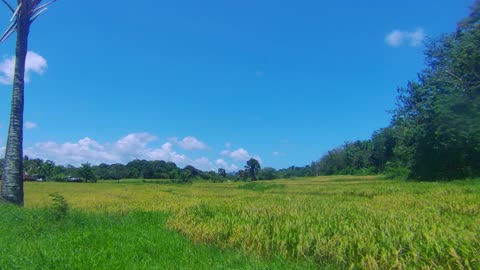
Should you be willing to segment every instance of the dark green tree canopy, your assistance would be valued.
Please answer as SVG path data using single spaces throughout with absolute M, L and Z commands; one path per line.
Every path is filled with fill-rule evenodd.
M 252 158 L 248 160 L 245 167 L 245 171 L 247 172 L 248 176 L 252 181 L 256 181 L 257 179 L 257 174 L 258 172 L 261 168 L 260 164 L 257 159 Z
M 399 95 L 394 117 L 394 123 L 400 130 L 400 140 L 409 157 L 405 165 L 410 169 L 412 178 L 427 180 L 438 180 L 471 177 L 480 175 L 480 50 L 479 1 L 476 1 L 471 16 L 459 24 L 460 32 L 445 35 L 427 45 L 426 58 L 427 68 L 419 73 L 419 82 L 410 82 L 406 87 L 399 90 Z

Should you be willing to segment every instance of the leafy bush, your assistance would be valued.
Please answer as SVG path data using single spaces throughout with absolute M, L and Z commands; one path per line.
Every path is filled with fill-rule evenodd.
M 52 193 L 48 196 L 52 197 L 53 203 L 52 207 L 50 208 L 53 215 L 54 215 L 55 219 L 60 220 L 64 219 L 67 215 L 69 207 L 68 203 L 62 195 L 58 193 Z
M 410 170 L 396 163 L 392 163 L 388 162 L 387 163 L 385 167 L 384 174 L 385 175 L 387 179 L 404 180 L 408 179 L 408 178 L 410 174 Z

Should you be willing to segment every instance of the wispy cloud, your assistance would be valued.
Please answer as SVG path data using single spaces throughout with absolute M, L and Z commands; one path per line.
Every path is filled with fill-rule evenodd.
M 30 83 L 30 75 L 32 72 L 41 75 L 44 73 L 48 65 L 46 59 L 40 55 L 32 51 L 28 51 L 27 53 L 25 67 L 25 81 Z M 13 83 L 14 72 L 15 56 L 10 57 L 6 58 L 0 63 L 0 84 L 8 85 Z
M 217 159 L 215 162 L 218 168 L 222 168 L 230 172 L 234 171 L 238 171 L 239 169 L 239 167 L 238 166 L 234 164 L 230 164 L 226 161 L 222 159 Z
M 208 148 L 208 146 L 204 143 L 196 138 L 192 136 L 188 136 L 181 140 L 178 140 L 178 138 L 172 138 L 171 141 L 180 147 L 185 150 L 204 150 Z
M 206 157 L 202 157 L 191 161 L 189 165 L 191 165 L 195 167 L 196 168 L 200 168 L 201 170 L 208 171 L 215 171 L 215 167 L 210 160 Z
M 407 44 L 412 47 L 416 47 L 421 45 L 426 36 L 424 30 L 421 28 L 417 28 L 416 30 L 412 32 L 400 30 L 395 30 L 391 32 L 386 36 L 385 41 L 389 46 L 396 48 L 403 46 L 405 44 Z
M 38 127 L 37 123 L 32 122 L 28 121 L 26 122 L 25 122 L 24 126 L 27 130 L 34 129 Z
M 248 151 L 243 148 L 239 148 L 239 149 L 232 151 L 228 150 L 224 150 L 220 153 L 222 156 L 226 156 L 230 158 L 235 161 L 246 161 L 250 159 L 251 158 L 257 159 L 260 163 L 261 162 L 261 158 L 257 155 L 251 155 Z

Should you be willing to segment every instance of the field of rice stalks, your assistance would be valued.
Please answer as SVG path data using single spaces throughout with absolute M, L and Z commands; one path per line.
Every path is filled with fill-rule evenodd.
M 44 207 L 52 204 L 48 194 L 57 192 L 63 195 L 72 208 L 99 213 L 118 213 L 127 214 L 138 210 L 168 212 L 167 226 L 185 235 L 194 242 L 228 248 L 234 248 L 250 255 L 266 259 L 282 255 L 292 261 L 313 264 L 320 267 L 364 269 L 403 269 L 407 268 L 426 269 L 441 268 L 464 269 L 480 269 L 480 181 L 471 181 L 440 183 L 420 183 L 384 180 L 379 177 L 320 177 L 304 179 L 231 183 L 217 183 L 199 182 L 183 185 L 144 183 L 140 180 L 113 182 L 100 182 L 96 184 L 54 183 L 26 183 L 26 206 L 31 208 Z

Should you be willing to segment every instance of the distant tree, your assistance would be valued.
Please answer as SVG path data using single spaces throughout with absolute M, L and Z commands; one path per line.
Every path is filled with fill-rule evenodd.
M 35 158 L 30 158 L 27 156 L 25 156 L 23 160 L 24 166 L 24 172 L 29 175 L 38 174 L 42 174 L 42 172 L 41 172 L 44 161 L 41 159 Z
M 478 30 L 480 27 L 480 1 L 476 0 L 471 8 L 471 12 L 469 16 L 461 21 L 458 25 L 457 30 L 457 34 L 460 34 L 464 32 L 468 32 L 474 30 Z
M 13 91 L 11 103 L 11 109 L 10 120 L 5 153 L 5 162 L 2 174 L 2 182 L 1 197 L 8 202 L 23 206 L 24 202 L 23 177 L 23 123 L 24 101 L 24 88 L 25 66 L 28 44 L 28 40 L 31 24 L 45 11 L 47 6 L 56 1 L 54 0 L 45 4 L 41 5 L 42 0 L 17 0 L 18 7 L 15 10 L 6 0 L 2 0 L 5 5 L 9 8 L 13 15 L 11 24 L 0 38 L 0 43 L 9 38 L 13 33 L 17 32 L 14 78 L 13 83 Z
M 395 148 L 397 147 L 399 134 L 398 133 L 394 127 L 388 127 L 375 132 L 372 136 L 372 150 L 371 159 L 372 165 L 376 168 L 378 172 L 383 172 L 387 163 L 395 160 Z
M 190 178 L 195 178 L 201 174 L 202 172 L 202 171 L 197 169 L 194 167 L 190 165 L 188 165 L 182 170 L 188 173 L 186 174 L 189 175 Z
M 90 164 L 88 163 L 84 163 L 86 164 L 82 164 L 80 168 L 78 170 L 78 175 L 82 178 L 86 180 L 88 182 L 96 182 L 96 178 L 95 174 L 94 174 Z
M 178 178 L 173 178 L 170 180 L 176 183 L 186 183 L 192 180 L 193 176 L 192 177 L 192 172 L 189 170 L 181 170 L 179 173 Z
M 257 159 L 252 158 L 246 162 L 245 170 L 248 176 L 252 181 L 256 181 L 257 179 L 257 174 L 258 172 L 261 168 L 260 164 Z
M 225 179 L 217 173 L 213 171 L 211 171 L 207 173 L 204 173 L 206 180 L 209 180 L 213 182 L 223 182 Z
M 226 170 L 222 168 L 219 168 L 218 171 L 218 175 L 224 178 L 227 176 Z
M 114 180 L 118 180 L 127 178 L 129 173 L 127 168 L 126 166 L 122 164 L 117 163 L 109 166 L 109 170 L 108 179 Z
M 65 167 L 60 165 L 61 166 L 57 165 L 58 166 L 55 166 L 53 170 L 49 180 L 60 182 L 64 182 L 67 177 L 67 171 Z
M 145 160 L 141 160 L 137 159 L 127 163 L 127 165 L 126 166 L 128 170 L 128 178 L 136 179 L 145 177 L 144 176 L 145 165 L 146 161 Z
M 181 169 L 177 167 L 178 166 L 174 163 L 172 162 L 168 162 L 167 161 L 165 169 L 167 171 L 165 172 L 167 176 L 166 178 L 172 179 L 176 179 L 179 177 Z
M 106 180 L 110 180 L 110 166 L 104 163 L 102 163 L 97 166 L 92 166 L 92 169 L 98 180 L 99 179 Z
M 239 170 L 237 174 L 239 180 L 243 180 L 244 181 L 248 178 L 248 174 L 246 170 Z
M 410 178 L 422 180 L 438 180 L 459 179 L 480 176 L 480 27 L 480 4 L 477 0 L 474 5 L 470 16 L 460 23 L 455 33 L 444 35 L 430 42 L 425 51 L 425 60 L 427 67 L 419 73 L 418 80 L 409 82 L 406 87 L 400 88 L 397 100 L 397 107 L 394 114 L 394 124 L 400 131 L 400 145 L 395 149 L 405 159 L 404 164 L 411 172 Z
M 53 174 L 55 167 L 56 166 L 54 161 L 50 160 L 46 160 L 42 165 L 40 170 L 41 174 L 45 176 L 47 178 L 45 179 L 50 179 L 53 175 Z
M 269 167 L 265 167 L 260 171 L 259 176 L 258 178 L 261 180 L 272 180 L 276 178 L 277 178 L 277 171 L 273 168 Z
M 345 154 L 344 147 L 338 147 L 331 150 L 326 153 L 326 154 L 322 156 L 318 162 L 318 167 L 321 175 L 330 175 L 339 174 L 346 169 L 348 165 Z

